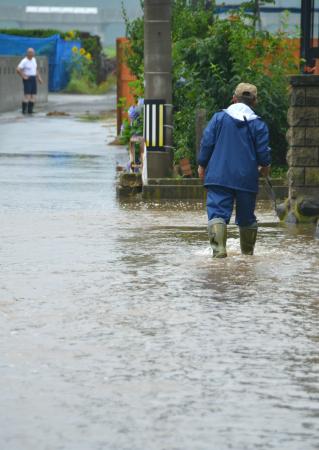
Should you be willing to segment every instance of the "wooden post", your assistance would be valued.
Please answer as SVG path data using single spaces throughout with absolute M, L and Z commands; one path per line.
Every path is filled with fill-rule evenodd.
M 127 104 L 129 105 L 133 105 L 135 101 L 130 89 L 129 84 L 132 81 L 136 80 L 135 76 L 131 73 L 126 63 L 126 53 L 129 47 L 129 40 L 126 38 L 119 38 L 116 40 L 117 60 L 117 135 L 120 136 L 121 126 L 124 119 L 127 118 L 127 114 L 124 112 L 123 107 L 118 106 L 121 98 L 126 98 Z
M 196 145 L 196 156 L 197 158 L 199 153 L 201 140 L 202 138 L 203 132 L 207 124 L 207 110 L 205 109 L 198 109 L 197 111 L 196 109 L 195 121 L 195 125 Z

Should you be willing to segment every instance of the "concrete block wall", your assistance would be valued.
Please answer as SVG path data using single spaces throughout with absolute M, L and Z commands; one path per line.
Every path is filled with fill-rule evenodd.
M 288 178 L 289 186 L 289 199 L 294 200 L 299 196 L 319 196 L 319 76 L 311 75 L 300 75 L 291 78 L 291 97 L 290 106 L 288 114 L 288 122 L 290 127 L 287 134 L 289 148 L 287 159 L 289 166 Z
M 288 117 L 289 129 L 287 135 L 289 150 L 287 156 L 287 160 L 289 167 L 288 175 L 289 195 L 289 208 L 291 212 L 297 216 L 298 221 L 302 221 L 302 212 L 299 206 L 306 200 L 314 205 L 318 203 L 319 195 L 319 76 L 315 75 L 299 75 L 291 77 L 290 84 L 291 84 L 290 107 L 288 113 Z
M 23 86 L 22 81 L 16 72 L 16 67 L 22 58 L 13 56 L 0 56 L 0 113 L 13 110 L 20 108 L 23 96 Z M 39 103 L 46 103 L 48 100 L 48 61 L 46 57 L 37 57 L 38 68 L 44 83 L 41 86 L 38 82 L 38 94 L 37 98 Z

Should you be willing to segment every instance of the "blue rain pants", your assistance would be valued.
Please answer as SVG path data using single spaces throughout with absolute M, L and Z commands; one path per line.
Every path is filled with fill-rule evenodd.
M 225 187 L 215 185 L 207 186 L 207 212 L 209 221 L 216 218 L 223 218 L 228 225 L 232 214 L 235 200 L 236 202 L 236 224 L 241 227 L 249 226 L 256 222 L 256 217 L 254 213 L 256 205 L 256 200 L 257 194 L 252 192 L 237 190 Z

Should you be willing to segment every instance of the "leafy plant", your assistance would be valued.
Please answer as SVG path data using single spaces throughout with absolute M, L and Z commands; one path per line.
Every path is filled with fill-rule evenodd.
M 128 118 L 123 121 L 120 138 L 120 142 L 123 144 L 128 144 L 132 136 L 143 136 L 143 108 L 144 100 L 139 98 L 137 105 L 130 106 L 127 110 Z M 125 99 L 121 99 L 120 103 L 121 107 L 125 105 Z
M 74 46 L 72 50 L 73 55 L 71 60 L 69 69 L 70 73 L 70 80 L 65 91 L 69 93 L 88 94 L 102 94 L 108 91 L 115 83 L 115 77 L 111 75 L 104 81 L 98 84 L 96 80 L 96 74 L 94 68 L 94 61 L 92 57 L 92 54 L 83 47 L 79 48 Z M 69 31 L 69 38 L 73 40 L 74 36 Z
M 286 177 L 287 173 L 287 166 L 274 166 L 276 167 L 272 167 L 271 173 L 271 177 L 275 179 L 282 179 Z

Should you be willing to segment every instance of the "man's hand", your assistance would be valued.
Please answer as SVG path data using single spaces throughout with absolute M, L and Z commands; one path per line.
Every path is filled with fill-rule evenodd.
M 28 80 L 29 77 L 25 75 L 21 69 L 20 70 L 18 66 L 16 69 L 17 74 L 24 80 Z
M 259 168 L 259 172 L 262 177 L 267 177 L 271 174 L 270 173 L 271 166 L 267 166 L 265 167 L 261 167 Z
M 203 180 L 205 175 L 205 168 L 199 165 L 198 168 L 198 172 L 199 178 Z

